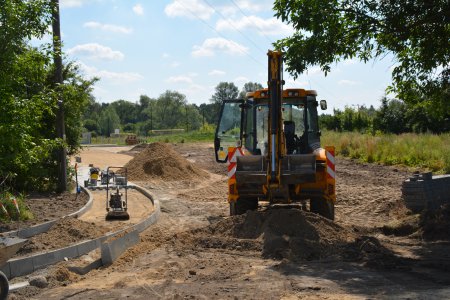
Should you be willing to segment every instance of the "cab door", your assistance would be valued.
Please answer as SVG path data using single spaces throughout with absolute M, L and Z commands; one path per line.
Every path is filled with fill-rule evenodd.
M 228 156 L 228 148 L 241 146 L 242 132 L 243 108 L 244 100 L 240 99 L 234 100 L 224 100 L 221 107 L 218 124 L 216 130 L 214 144 L 216 161 L 220 163 L 226 163 Z

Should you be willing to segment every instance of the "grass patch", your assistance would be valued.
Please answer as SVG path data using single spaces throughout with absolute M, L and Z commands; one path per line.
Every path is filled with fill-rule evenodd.
M 430 134 L 416 134 L 410 133 L 398 135 L 388 134 L 378 134 L 374 136 L 369 134 L 363 134 L 355 132 L 344 132 L 324 131 L 322 135 L 322 145 L 335 145 L 337 155 L 348 157 L 371 163 L 376 162 L 388 165 L 402 165 L 410 167 L 415 167 L 437 173 L 450 173 L 450 133 L 438 135 Z
M 204 142 L 208 142 L 213 143 L 214 139 L 215 128 L 210 125 L 206 125 L 198 130 L 186 132 L 173 131 L 173 133 L 162 134 L 158 135 L 146 136 L 142 136 L 136 137 L 141 141 L 147 143 L 157 142 L 174 143 Z M 105 144 L 126 145 L 125 140 L 127 134 L 123 134 L 118 137 L 96 137 L 91 140 L 92 144 Z
M 210 132 L 192 131 L 191 132 L 172 134 L 149 137 L 145 138 L 147 142 L 156 142 L 177 143 L 201 142 L 214 142 L 214 133 Z

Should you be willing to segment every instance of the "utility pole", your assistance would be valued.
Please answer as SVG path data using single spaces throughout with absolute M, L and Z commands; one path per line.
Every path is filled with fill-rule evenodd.
M 150 125 L 151 129 L 150 129 L 153 134 L 153 125 L 152 110 L 152 104 L 151 102 L 149 103 L 150 107 L 150 119 L 151 123 Z
M 205 117 L 204 113 L 205 107 L 203 107 L 202 110 L 202 122 L 203 128 L 205 125 Z
M 185 108 L 186 116 L 186 132 L 190 131 L 189 130 L 188 115 L 188 107 L 186 104 Z
M 61 88 L 63 83 L 62 66 L 62 53 L 60 23 L 59 4 L 59 0 L 52 0 L 52 18 L 53 40 L 53 53 L 55 69 L 54 82 L 58 91 L 58 97 L 56 117 L 56 132 L 57 138 L 60 138 L 65 144 L 64 108 Z M 67 173 L 66 166 L 67 162 L 65 145 L 63 144 L 58 150 L 58 192 L 64 192 L 67 188 Z

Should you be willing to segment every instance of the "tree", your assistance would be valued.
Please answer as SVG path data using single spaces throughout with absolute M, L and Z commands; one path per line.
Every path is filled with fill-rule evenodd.
M 54 67 L 49 45 L 44 45 L 40 48 L 30 47 L 29 42 L 32 37 L 40 38 L 45 34 L 51 22 L 51 1 L 43 0 L 28 1 L 22 0 L 2 0 L 0 7 L 0 140 L 0 182 L 7 178 L 11 180 L 12 187 L 16 189 L 53 189 L 52 183 L 55 182 L 57 166 L 54 157 L 54 150 L 61 147 L 64 141 L 56 138 L 55 123 L 55 111 L 58 95 L 52 79 L 54 72 Z M 82 128 L 81 116 L 89 100 L 92 85 L 96 80 L 84 80 L 79 74 L 78 68 L 70 62 L 65 65 L 63 72 L 64 84 L 59 90 L 63 95 L 67 111 L 65 116 L 66 126 L 66 145 L 70 155 L 79 147 L 79 138 Z
M 120 119 L 122 125 L 123 124 L 129 123 L 133 123 L 137 122 L 138 118 L 138 111 L 139 107 L 135 104 L 128 101 L 122 100 L 118 100 L 111 103 L 111 106 L 113 106 Z
M 448 0 L 423 0 L 411 1 L 407 0 L 387 1 L 369 0 L 365 1 L 349 0 L 330 0 L 326 1 L 308 0 L 282 0 L 274 2 L 275 15 L 283 21 L 292 25 L 295 31 L 293 35 L 275 43 L 276 48 L 284 50 L 288 70 L 295 78 L 310 66 L 319 65 L 325 74 L 331 70 L 331 64 L 342 59 L 358 58 L 365 62 L 372 58 L 379 58 L 391 52 L 398 63 L 392 71 L 393 84 L 390 90 L 407 103 L 413 105 L 425 103 L 422 107 L 430 113 L 440 116 L 443 121 L 450 110 L 450 64 L 450 48 L 448 42 L 450 38 L 450 17 Z
M 246 94 L 249 92 L 252 92 L 261 89 L 263 89 L 263 87 L 260 83 L 252 82 L 248 82 L 244 84 L 243 88 L 240 93 L 239 96 L 239 98 L 243 99 L 246 98 Z
M 101 134 L 108 137 L 112 133 L 114 133 L 115 129 L 119 129 L 120 127 L 120 119 L 112 105 L 108 105 L 100 114 L 99 125 L 101 133 Z
M 388 100 L 385 96 L 381 100 L 382 104 L 376 115 L 374 119 L 374 129 L 379 130 L 386 133 L 391 133 L 398 134 L 409 131 L 407 125 L 406 119 L 406 115 L 407 107 L 402 101 L 395 99 Z
M 213 105 L 211 112 L 210 118 L 211 118 L 213 124 L 216 124 L 218 121 L 220 110 L 221 105 L 223 100 L 236 99 L 238 96 L 239 91 L 235 84 L 231 82 L 221 82 L 215 87 L 215 92 L 211 97 L 210 101 Z
M 185 128 L 186 121 L 185 114 L 185 107 L 187 103 L 186 96 L 180 93 L 173 91 L 168 90 L 164 93 L 160 95 L 152 106 L 153 112 L 153 122 L 154 128 L 163 129 Z
M 239 91 L 238 90 L 234 83 L 230 82 L 221 82 L 215 87 L 215 92 L 212 96 L 210 100 L 213 103 L 221 105 L 220 104 L 224 101 L 222 100 L 235 99 L 239 96 L 238 95 Z

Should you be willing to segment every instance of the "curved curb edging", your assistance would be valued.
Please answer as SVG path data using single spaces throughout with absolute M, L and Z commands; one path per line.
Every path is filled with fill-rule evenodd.
M 42 223 L 25 228 L 13 231 L 2 233 L 8 236 L 16 236 L 22 238 L 29 238 L 38 234 L 46 232 L 59 220 L 66 217 L 78 217 L 84 214 L 87 210 L 91 208 L 93 204 L 93 199 L 92 195 L 89 190 L 85 188 L 80 186 L 83 192 L 87 194 L 89 199 L 87 203 L 83 207 L 77 211 L 61 217 L 44 223 Z
M 29 274 L 41 268 L 57 263 L 66 259 L 67 258 L 74 258 L 88 253 L 95 249 L 100 248 L 103 242 L 110 238 L 127 230 L 131 231 L 124 235 L 125 236 L 131 234 L 135 231 L 141 232 L 157 221 L 160 215 L 160 205 L 158 200 L 153 198 L 153 197 L 146 189 L 134 184 L 130 184 L 130 188 L 136 189 L 150 199 L 154 206 L 154 210 L 147 218 L 140 222 L 131 226 L 95 239 L 82 242 L 63 248 L 22 258 L 10 259 L 0 270 L 10 279 L 12 278 Z

